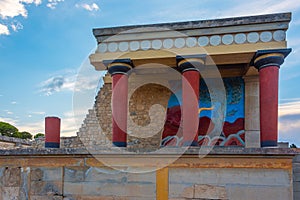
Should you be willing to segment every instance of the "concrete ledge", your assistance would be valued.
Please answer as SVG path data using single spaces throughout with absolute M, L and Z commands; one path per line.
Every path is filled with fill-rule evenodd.
M 169 147 L 165 147 L 159 150 L 151 149 L 141 152 L 134 152 L 126 148 L 121 148 L 112 147 L 108 148 L 87 149 L 83 148 L 63 148 L 55 149 L 47 148 L 39 149 L 35 148 L 13 149 L 0 149 L 0 156 L 19 156 L 49 155 L 106 155 L 163 155 L 237 155 L 244 156 L 248 155 L 259 156 L 294 156 L 300 154 L 299 149 L 283 148 L 254 148 L 232 147 L 216 147 L 212 148 L 206 147 L 193 147 L 187 148 Z

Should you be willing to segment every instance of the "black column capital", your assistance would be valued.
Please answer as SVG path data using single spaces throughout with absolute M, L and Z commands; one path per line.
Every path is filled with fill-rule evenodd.
M 284 61 L 285 57 L 287 57 L 291 51 L 291 49 L 289 48 L 287 49 L 280 49 L 262 50 L 258 50 L 252 60 L 252 62 L 251 64 L 257 68 L 259 70 L 266 67 L 272 66 L 276 66 L 279 68 Z
M 104 65 L 107 67 L 108 71 L 111 75 L 118 74 L 127 74 L 127 72 L 133 68 L 133 64 L 131 59 L 116 59 L 114 60 L 107 60 L 103 61 Z
M 183 55 L 185 56 L 180 55 L 176 56 L 177 70 L 182 73 L 186 71 L 193 70 L 198 71 L 198 68 L 204 65 L 205 65 L 206 55 L 207 54 L 199 54 L 197 55 Z

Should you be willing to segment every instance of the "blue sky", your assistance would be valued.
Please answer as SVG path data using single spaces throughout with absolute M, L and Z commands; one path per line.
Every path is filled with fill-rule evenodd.
M 280 132 L 279 137 L 281 141 L 287 141 L 300 145 L 300 94 L 299 90 L 300 64 L 299 58 L 300 54 L 300 2 L 296 0 L 255 0 L 251 1 L 231 0 L 226 1 L 220 0 L 189 0 L 185 1 L 173 0 L 153 0 L 147 1 L 133 0 L 17 0 L 0 0 L 0 115 L 0 121 L 5 121 L 13 124 L 23 131 L 29 131 L 33 133 L 43 132 L 45 116 L 58 116 L 62 118 L 62 135 L 75 135 L 81 121 L 74 121 L 73 100 L 82 100 L 86 103 L 85 107 L 76 107 L 79 111 L 74 114 L 82 117 L 82 113 L 87 113 L 87 108 L 92 107 L 94 95 L 99 82 L 100 72 L 95 72 L 88 62 L 87 57 L 96 47 L 96 41 L 92 34 L 92 29 L 98 27 L 109 27 L 114 26 L 207 19 L 285 12 L 292 12 L 293 18 L 287 33 L 288 46 L 294 49 L 280 70 L 280 107 L 279 122 Z M 88 78 L 77 80 L 77 75 L 89 73 Z M 76 80 L 77 84 L 74 99 L 73 97 Z

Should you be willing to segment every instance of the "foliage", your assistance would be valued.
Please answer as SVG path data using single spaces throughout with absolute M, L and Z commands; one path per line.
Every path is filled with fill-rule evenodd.
M 22 132 L 17 132 L 12 135 L 12 137 L 23 139 L 32 139 L 32 134 L 28 132 L 24 131 Z
M 19 130 L 14 126 L 8 123 L 4 122 L 0 122 L 0 134 L 4 136 L 19 138 L 24 139 L 32 139 L 32 134 L 28 132 L 24 131 L 23 132 L 19 132 Z
M 34 139 L 41 137 L 42 137 L 46 136 L 42 133 L 37 133 L 34 137 Z
M 12 137 L 13 134 L 18 132 L 18 129 L 14 126 L 8 123 L 4 122 L 0 122 L 0 134 L 4 136 L 7 136 Z
M 294 144 L 292 144 L 291 143 L 290 148 L 296 148 L 298 147 Z

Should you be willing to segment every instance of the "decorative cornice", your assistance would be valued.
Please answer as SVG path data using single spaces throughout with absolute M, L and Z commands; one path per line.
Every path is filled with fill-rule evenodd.
M 127 74 L 127 72 L 133 68 L 133 64 L 131 60 L 132 59 L 116 59 L 114 60 L 107 60 L 103 62 L 107 67 L 108 72 L 112 75 L 117 74 Z
M 178 71 L 182 73 L 186 71 L 193 70 L 199 70 L 197 69 L 205 64 L 206 55 L 204 54 L 200 54 L 198 55 L 192 55 L 176 56 L 177 68 Z
M 238 45 L 250 43 L 250 44 L 262 42 L 262 43 L 273 42 L 280 42 L 285 41 L 286 35 L 286 30 L 274 30 L 276 31 L 252 32 L 245 33 L 243 32 L 220 35 L 204 35 L 197 37 L 191 37 L 185 36 L 165 38 L 149 39 L 136 40 L 120 41 L 110 41 L 110 40 L 99 43 L 97 51 L 99 53 L 129 52 L 151 50 L 169 49 L 176 48 L 178 49 L 183 48 L 204 47 L 209 46 L 234 45 Z
M 280 67 L 281 64 L 283 64 L 285 57 L 288 56 L 291 51 L 291 49 L 289 48 L 287 49 L 279 49 L 265 50 L 261 50 L 257 51 L 255 55 L 252 60 L 252 64 L 259 70 L 260 70 L 263 68 L 271 66 L 275 66 Z

